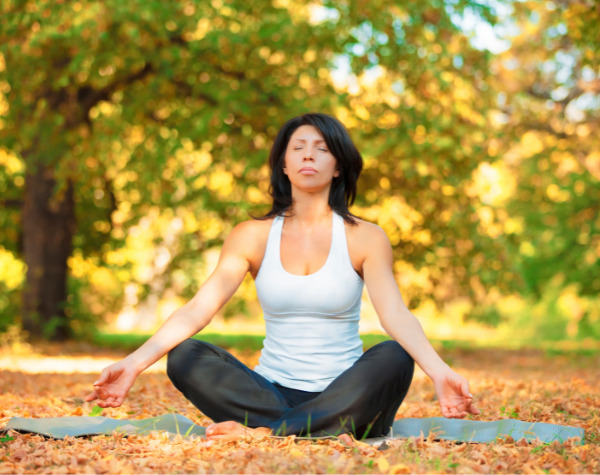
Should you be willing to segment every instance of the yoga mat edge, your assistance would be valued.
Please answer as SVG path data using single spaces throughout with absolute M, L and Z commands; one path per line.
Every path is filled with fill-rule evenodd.
M 432 418 L 404 418 L 395 421 L 389 436 L 364 440 L 366 443 L 401 438 L 432 436 L 437 439 L 452 440 L 464 442 L 487 443 L 511 437 L 515 440 L 525 439 L 529 442 L 538 439 L 542 442 L 563 441 L 578 437 L 583 444 L 584 430 L 580 428 L 539 422 L 528 422 L 512 419 L 505 419 L 494 421 L 479 421 L 434 417 Z M 104 417 L 72 416 L 49 418 L 34 418 L 12 417 L 2 431 L 12 430 L 39 434 L 49 438 L 61 439 L 68 437 L 92 436 L 105 434 L 110 435 L 114 432 L 129 434 L 144 434 L 155 430 L 164 431 L 186 437 L 191 436 L 205 437 L 205 428 L 197 425 L 186 417 L 179 414 L 172 413 L 140 420 L 112 419 Z

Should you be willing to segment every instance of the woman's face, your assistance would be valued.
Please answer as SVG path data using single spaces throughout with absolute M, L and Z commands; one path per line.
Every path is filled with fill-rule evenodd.
M 333 178 L 339 175 L 336 158 L 330 152 L 324 139 L 318 129 L 309 125 L 303 125 L 294 131 L 288 143 L 285 155 L 283 170 L 290 180 L 292 187 L 311 192 L 330 187 Z

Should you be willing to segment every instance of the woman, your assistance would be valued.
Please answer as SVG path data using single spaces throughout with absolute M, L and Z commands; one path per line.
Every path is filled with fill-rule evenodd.
M 216 269 L 190 301 L 176 311 L 146 343 L 124 359 L 104 369 L 87 401 L 97 399 L 100 407 L 119 407 L 139 373 L 168 353 L 167 373 L 176 387 L 205 414 L 216 422 L 206 428 L 208 439 L 233 439 L 243 436 L 288 435 L 336 436 L 375 437 L 387 434 L 410 385 L 415 361 L 433 381 L 444 417 L 459 418 L 479 412 L 473 404 L 467 381 L 442 361 L 428 341 L 418 321 L 405 306 L 392 271 L 392 249 L 385 233 L 378 226 L 358 219 L 348 209 L 356 196 L 356 182 L 362 168 L 362 159 L 342 123 L 329 116 L 317 113 L 300 116 L 288 121 L 278 133 L 270 154 L 272 210 L 263 218 L 238 224 L 226 239 Z M 204 328 L 240 285 L 248 271 L 253 276 L 266 321 L 266 337 L 258 366 L 252 371 L 220 347 L 189 338 Z M 384 330 L 395 340 L 378 344 L 363 354 L 357 326 L 364 282 Z

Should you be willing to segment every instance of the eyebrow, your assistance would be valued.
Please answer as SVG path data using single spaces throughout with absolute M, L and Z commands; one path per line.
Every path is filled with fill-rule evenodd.
M 297 142 L 301 142 L 306 143 L 306 140 L 304 139 L 297 138 L 293 140 Z M 317 143 L 326 143 L 324 139 L 320 139 L 315 141 Z

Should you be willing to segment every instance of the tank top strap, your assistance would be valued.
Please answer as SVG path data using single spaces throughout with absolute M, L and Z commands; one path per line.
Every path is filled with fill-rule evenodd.
M 321 272 L 329 266 L 330 261 L 336 262 L 341 265 L 347 268 L 348 264 L 353 271 L 348 249 L 344 220 L 341 216 L 334 212 L 332 220 L 332 235 L 329 253 Z M 281 262 L 281 241 L 284 218 L 277 215 L 274 219 L 270 230 L 264 255 L 259 272 L 264 268 L 269 268 L 275 271 L 286 273 Z
M 349 264 L 353 271 L 354 271 L 352 266 L 348 248 L 345 226 L 345 222 L 342 216 L 334 212 L 332 235 L 333 233 L 330 253 L 332 258 L 338 263 Z
M 280 258 L 280 246 L 282 230 L 284 218 L 276 215 L 271 226 L 263 259 L 261 266 L 261 269 L 265 264 L 277 266 L 278 261 Z
M 331 246 L 327 260 L 321 269 L 309 275 L 293 275 L 284 270 L 280 257 L 283 217 L 276 217 L 272 224 L 262 264 L 255 281 L 257 294 L 264 313 L 265 325 L 265 337 L 259 363 L 254 370 L 270 381 L 289 388 L 313 392 L 321 392 L 337 377 L 353 365 L 361 356 L 363 346 L 359 336 L 359 325 L 363 281 L 353 268 L 348 250 L 344 219 L 333 212 L 331 234 Z
M 344 251 L 344 248 L 347 248 L 345 230 L 343 218 L 335 212 L 333 213 L 332 234 L 332 249 L 329 251 L 332 252 L 339 253 Z

